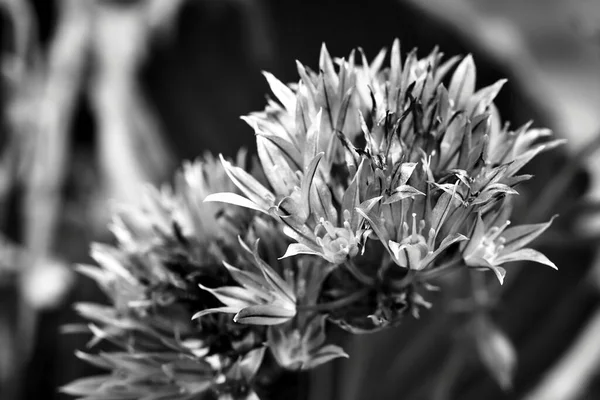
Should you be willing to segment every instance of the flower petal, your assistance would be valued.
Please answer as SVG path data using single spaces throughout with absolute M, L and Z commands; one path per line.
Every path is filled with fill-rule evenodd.
M 476 70 L 472 56 L 469 53 L 463 60 L 456 69 L 453 75 L 448 89 L 450 98 L 454 100 L 455 108 L 460 109 L 464 108 L 465 103 L 473 94 L 475 88 Z
M 229 307 L 233 307 L 242 308 L 252 304 L 256 304 L 259 300 L 257 297 L 247 290 L 241 287 L 233 286 L 225 286 L 212 289 L 199 284 L 198 286 L 202 289 L 207 291 L 214 295 L 221 302 Z
M 263 71 L 263 74 L 267 80 L 272 92 L 283 105 L 288 113 L 293 114 L 295 110 L 296 106 L 296 97 L 294 93 L 288 86 L 284 84 L 280 81 L 273 75 L 269 72 Z
M 241 309 L 234 307 L 220 307 L 216 308 L 212 308 L 203 310 L 198 312 L 194 314 L 191 318 L 193 320 L 197 319 L 209 314 L 216 313 L 221 313 L 236 314 Z
M 223 192 L 221 193 L 217 193 L 209 194 L 204 200 L 204 202 L 219 202 L 226 203 L 258 211 L 268 215 L 268 211 L 252 201 L 246 198 L 235 193 Z
M 393 194 L 386 199 L 382 204 L 391 204 L 417 195 L 421 195 L 425 196 L 424 193 L 411 186 L 407 185 L 401 185 L 395 189 Z
M 534 240 L 550 227 L 556 216 L 553 216 L 548 222 L 539 224 L 534 224 L 522 225 L 511 227 L 505 230 L 502 235 L 505 239 L 503 254 L 513 252 L 528 244 Z
M 299 243 L 293 243 L 288 246 L 285 254 L 279 259 L 281 259 L 293 256 L 300 254 L 305 254 L 321 256 L 322 258 L 323 254 L 322 253 L 314 250 L 303 244 Z
M 254 306 L 247 307 L 239 311 L 234 317 L 234 321 L 242 324 L 259 325 L 275 325 L 285 323 L 296 315 L 295 309 L 290 309 L 273 305 L 256 305 Z
M 538 251 L 528 248 L 524 248 L 505 255 L 502 255 L 494 260 L 500 264 L 518 261 L 531 261 L 543 264 L 549 266 L 554 269 L 558 270 L 557 266 L 544 255 Z

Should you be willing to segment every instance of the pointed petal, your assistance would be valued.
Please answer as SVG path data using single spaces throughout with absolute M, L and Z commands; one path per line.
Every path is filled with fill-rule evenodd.
M 220 202 L 235 205 L 242 207 L 251 209 L 268 215 L 268 211 L 252 201 L 244 197 L 234 193 L 223 192 L 221 193 L 217 193 L 209 194 L 204 200 L 204 202 Z
M 223 264 L 234 279 L 241 285 L 245 288 L 251 291 L 253 294 L 266 300 L 270 298 L 270 295 L 268 293 L 268 283 L 264 279 L 263 274 L 258 274 L 247 271 L 241 270 L 223 261 Z
M 502 255 L 495 260 L 497 263 L 502 264 L 510 262 L 521 261 L 531 261 L 543 264 L 549 266 L 554 269 L 558 270 L 557 266 L 551 261 L 543 254 L 533 249 L 527 248 L 522 248 L 524 249 L 517 250 L 511 253 L 505 254 Z
M 506 79 L 502 79 L 491 85 L 481 89 L 477 91 L 469 101 L 467 108 L 467 113 L 472 117 L 476 114 L 482 113 L 484 111 L 490 106 L 500 91 L 507 81 Z
M 349 356 L 341 347 L 331 344 L 323 347 L 313 354 L 308 361 L 302 365 L 302 369 L 306 370 L 311 369 L 337 358 L 349 358 Z
M 198 286 L 202 289 L 207 291 L 214 295 L 217 299 L 227 306 L 241 308 L 256 303 L 260 300 L 247 290 L 241 287 L 229 286 L 220 287 L 212 289 L 199 284 Z
M 490 269 L 493 271 L 502 286 L 505 277 L 506 275 L 506 271 L 504 268 L 494 265 L 490 265 L 489 268 Z
M 262 363 L 266 349 L 264 346 L 250 351 L 244 356 L 240 362 L 240 366 L 241 372 L 246 381 L 250 381 L 256 374 L 258 370 Z
M 449 87 L 449 97 L 454 100 L 455 108 L 460 109 L 464 108 L 465 103 L 473 94 L 475 87 L 476 71 L 472 56 L 468 54 L 458 66 L 452 77 Z
M 418 269 L 422 269 L 427 266 L 433 261 L 446 249 L 457 242 L 469 240 L 470 239 L 465 236 L 459 233 L 455 233 L 448 236 L 441 242 L 439 246 L 434 252 L 427 255 L 421 262 Z
M 281 259 L 293 256 L 300 254 L 305 254 L 314 255 L 322 257 L 324 255 L 320 252 L 316 251 L 305 245 L 300 243 L 293 243 L 288 246 L 285 254 L 279 259 Z
M 298 178 L 294 170 L 291 168 L 287 158 L 275 144 L 259 134 L 256 138 L 257 151 L 262 167 L 263 172 L 276 194 L 285 196 L 290 194 L 298 184 Z
M 287 86 L 280 81 L 273 75 L 269 72 L 263 71 L 263 74 L 267 80 L 272 92 L 283 105 L 288 113 L 293 114 L 295 110 L 296 106 L 296 97 L 293 91 Z
M 209 314 L 216 313 L 220 313 L 235 314 L 240 311 L 240 308 L 234 307 L 220 307 L 216 308 L 212 308 L 203 310 L 194 314 L 191 318 L 193 320 L 197 319 Z
M 256 135 L 263 137 L 273 143 L 281 152 L 284 155 L 291 160 L 294 164 L 293 166 L 299 170 L 303 169 L 302 168 L 302 156 L 300 150 L 292 143 L 288 141 L 281 137 L 266 133 L 259 130 Z
M 306 135 L 306 142 L 304 146 L 304 157 L 303 164 L 306 169 L 317 155 L 319 152 L 320 135 L 321 131 L 322 117 L 323 111 L 324 110 L 320 109 L 317 114 L 309 128 Z
M 283 299 L 287 299 L 291 304 L 295 304 L 296 300 L 295 295 L 293 291 L 289 286 L 274 269 L 263 260 L 260 257 L 258 253 L 258 240 L 257 240 L 252 251 L 253 256 L 256 264 L 262 272 L 267 282 L 281 295 Z
M 336 132 L 340 132 L 343 134 L 346 118 L 350 102 L 354 93 L 354 86 L 345 93 L 341 103 L 336 124 L 335 128 Z
M 504 248 L 503 253 L 508 253 L 516 251 L 534 240 L 550 227 L 555 217 L 554 215 L 548 222 L 539 224 L 534 224 L 522 225 L 511 227 L 505 230 L 502 235 L 505 239 Z
M 248 307 L 241 310 L 235 315 L 234 320 L 236 322 L 244 324 L 257 325 L 274 325 L 281 324 L 288 321 L 296 315 L 296 311 L 294 309 L 290 309 L 273 305 L 257 305 Z
M 275 204 L 275 196 L 252 176 L 241 168 L 233 166 L 230 162 L 224 159 L 222 155 L 220 155 L 221 162 L 227 174 L 236 186 L 252 201 L 264 209 L 268 209 Z
M 355 208 L 359 214 L 363 216 L 363 217 L 369 224 L 378 238 L 387 250 L 393 255 L 390 250 L 388 242 L 391 241 L 385 227 L 378 216 L 375 215 L 371 212 L 367 212 L 363 211 L 360 207 Z
M 417 165 L 417 163 L 404 163 L 401 165 L 400 172 L 400 177 L 397 183 L 400 186 L 405 185 L 414 171 Z
M 419 195 L 425 196 L 424 193 L 411 186 L 407 185 L 401 185 L 395 189 L 393 194 L 386 199 L 382 204 L 390 204 L 412 197 Z
M 324 152 L 319 153 L 311 160 L 304 173 L 301 184 L 301 207 L 305 207 L 307 209 L 306 215 L 310 215 L 310 189 L 318 167 L 319 163 L 324 155 Z

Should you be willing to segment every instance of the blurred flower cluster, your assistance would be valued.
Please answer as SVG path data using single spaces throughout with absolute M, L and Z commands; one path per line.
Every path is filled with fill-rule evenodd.
M 78 311 L 91 322 L 84 328 L 93 334 L 91 345 L 108 340 L 120 350 L 94 354 L 78 353 L 81 358 L 111 373 L 74 382 L 62 388 L 66 392 L 87 399 L 189 399 L 196 398 L 257 399 L 276 368 L 291 370 L 309 369 L 346 354 L 338 345 L 327 343 L 326 324 L 331 322 L 353 333 L 373 331 L 398 324 L 406 315 L 417 317 L 423 308 L 430 308 L 426 293 L 436 288 L 430 282 L 441 275 L 462 269 L 492 271 L 502 284 L 506 272 L 503 264 L 524 259 L 556 267 L 542 254 L 525 246 L 546 230 L 551 222 L 510 227 L 511 198 L 518 194 L 514 187 L 531 177 L 518 171 L 538 154 L 561 143 L 547 138 L 550 132 L 527 125 L 514 129 L 503 123 L 493 102 L 505 81 L 476 90 L 476 70 L 472 57 L 444 59 L 437 50 L 420 60 L 412 50 L 402 62 L 398 40 L 391 49 L 390 66 L 384 68 L 385 50 L 369 63 L 360 48 L 345 59 L 332 59 L 323 45 L 317 73 L 298 62 L 299 82 L 287 85 L 265 72 L 275 99 L 269 101 L 266 109 L 243 118 L 256 130 L 258 161 L 249 159 L 241 152 L 236 161 L 208 157 L 184 166 L 171 190 L 146 189 L 143 208 L 120 208 L 111 227 L 118 241 L 117 247 L 95 245 L 91 252 L 101 268 L 82 265 L 81 271 L 97 281 L 109 297 L 112 305 L 78 304 Z

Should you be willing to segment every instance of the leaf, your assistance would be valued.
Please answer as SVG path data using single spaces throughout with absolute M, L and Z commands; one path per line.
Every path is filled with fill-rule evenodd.
M 475 88 L 476 68 L 471 55 L 469 53 L 458 66 L 453 75 L 449 87 L 449 97 L 454 100 L 455 109 L 464 109 L 465 103 L 473 94 Z
M 251 209 L 268 215 L 268 211 L 257 204 L 246 198 L 235 193 L 221 192 L 223 193 L 217 193 L 209 194 L 204 200 L 204 202 L 220 202 L 235 205 L 242 207 Z
M 247 307 L 239 311 L 234 317 L 234 321 L 242 324 L 259 325 L 278 325 L 286 322 L 296 315 L 295 309 L 290 309 L 273 305 L 256 305 Z

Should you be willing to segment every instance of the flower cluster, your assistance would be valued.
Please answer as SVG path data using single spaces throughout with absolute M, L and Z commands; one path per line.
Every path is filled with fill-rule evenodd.
M 264 73 L 276 100 L 270 100 L 265 110 L 244 117 L 256 132 L 259 165 L 248 171 L 243 154 L 236 162 L 207 156 L 201 161 L 184 166 L 172 191 L 149 189 L 142 209 L 120 209 L 112 226 L 119 247 L 94 246 L 92 254 L 101 267 L 82 266 L 80 270 L 97 281 L 110 298 L 112 305 L 79 304 L 78 311 L 91 322 L 85 328 L 93 334 L 92 344 L 105 339 L 118 347 L 119 351 L 79 356 L 112 373 L 75 382 L 62 390 L 89 399 L 127 398 L 182 399 L 194 398 L 247 399 L 259 397 L 265 363 L 292 370 L 308 369 L 347 354 L 338 346 L 326 343 L 326 322 L 332 322 L 351 332 L 371 331 L 399 323 L 406 314 L 418 316 L 421 309 L 432 305 L 424 298 L 438 272 L 467 268 L 493 271 L 502 284 L 506 262 L 529 260 L 555 267 L 543 254 L 524 247 L 549 227 L 550 223 L 509 227 L 510 205 L 516 186 L 531 176 L 518 174 L 520 169 L 539 153 L 559 145 L 559 141 L 539 141 L 550 133 L 527 125 L 514 130 L 502 123 L 493 102 L 504 81 L 475 91 L 475 67 L 471 56 L 444 61 L 437 50 L 420 60 L 413 50 L 402 63 L 398 40 L 392 46 L 390 67 L 384 68 L 384 50 L 370 64 L 361 50 L 353 51 L 347 59 L 332 59 L 323 45 L 317 73 L 298 63 L 299 82 L 287 85 Z

